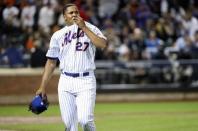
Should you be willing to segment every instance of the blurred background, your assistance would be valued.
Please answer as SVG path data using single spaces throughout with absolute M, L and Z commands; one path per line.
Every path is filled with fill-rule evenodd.
M 1 99 L 5 104 L 5 96 L 22 94 L 24 95 L 31 94 L 33 95 L 41 79 L 42 72 L 46 59 L 45 55 L 47 51 L 51 35 L 56 31 L 65 26 L 62 14 L 62 7 L 67 3 L 73 2 L 79 7 L 81 16 L 87 21 L 99 27 L 108 39 L 108 45 L 106 49 L 102 50 L 97 49 L 96 56 L 96 75 L 98 84 L 97 91 L 102 94 L 109 93 L 118 93 L 119 97 L 123 93 L 141 92 L 146 93 L 150 92 L 160 93 L 167 93 L 173 96 L 177 93 L 182 93 L 182 95 L 176 95 L 175 99 L 183 100 L 184 99 L 198 99 L 197 91 L 198 91 L 198 24 L 198 0 L 0 0 L 0 93 Z M 49 93 L 56 94 L 59 70 L 57 69 L 53 78 L 49 86 Z M 145 100 L 151 99 L 159 100 L 159 98 L 145 97 Z M 169 95 L 163 99 L 174 99 Z M 19 103 L 29 99 L 18 100 L 14 97 Z M 140 98 L 144 97 L 141 94 Z M 128 100 L 129 96 L 128 97 L 124 100 Z

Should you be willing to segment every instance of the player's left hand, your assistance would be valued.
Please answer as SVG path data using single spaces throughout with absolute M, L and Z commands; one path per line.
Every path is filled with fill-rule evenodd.
M 83 19 L 84 18 L 79 17 L 81 16 L 77 16 L 73 18 L 73 20 L 78 26 L 78 27 L 82 29 L 84 26 L 85 28 L 85 23 Z

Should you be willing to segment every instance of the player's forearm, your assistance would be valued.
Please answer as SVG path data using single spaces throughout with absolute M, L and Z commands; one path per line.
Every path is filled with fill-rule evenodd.
M 48 59 L 46 63 L 43 75 L 42 80 L 40 87 L 45 88 L 46 88 L 47 84 L 52 76 L 53 73 L 56 67 L 56 60 L 52 60 Z
M 82 29 L 90 39 L 95 46 L 101 48 L 105 48 L 107 45 L 107 41 L 104 39 L 98 36 L 89 29 L 88 27 L 84 26 Z

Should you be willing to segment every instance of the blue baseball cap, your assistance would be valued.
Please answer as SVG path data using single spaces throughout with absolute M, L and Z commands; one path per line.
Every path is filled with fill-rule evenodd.
M 33 113 L 38 114 L 42 113 L 43 111 L 47 110 L 49 103 L 44 101 L 45 100 L 43 100 L 41 95 L 36 95 L 33 99 L 29 106 L 29 112 L 31 110 Z

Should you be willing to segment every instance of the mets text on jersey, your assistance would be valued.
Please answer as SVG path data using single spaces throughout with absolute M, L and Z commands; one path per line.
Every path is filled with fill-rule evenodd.
M 64 43 L 65 44 L 61 46 L 67 45 L 68 41 L 69 43 L 73 40 L 72 39 L 80 38 L 78 37 L 84 37 L 84 33 L 81 29 L 78 34 L 76 33 L 71 34 L 71 31 L 69 31 L 69 32 L 65 34 Z

